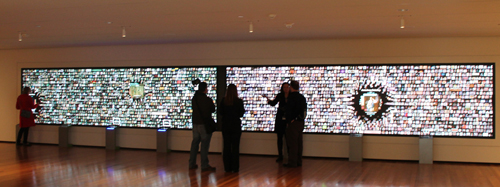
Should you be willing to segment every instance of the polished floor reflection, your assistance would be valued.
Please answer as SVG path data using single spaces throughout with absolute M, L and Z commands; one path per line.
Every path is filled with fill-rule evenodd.
M 184 152 L 160 153 L 153 151 L 124 149 L 116 151 L 108 151 L 103 148 L 75 147 L 69 148 L 61 148 L 51 145 L 34 145 L 30 147 L 17 147 L 11 143 L 0 143 L 0 186 L 170 186 L 338 186 L 486 186 L 500 186 L 500 165 L 492 164 L 476 164 L 436 163 L 432 165 L 421 165 L 415 162 L 368 161 L 360 162 L 352 162 L 342 159 L 326 159 L 308 158 L 304 159 L 302 168 L 285 168 L 276 163 L 274 157 L 241 155 L 240 173 L 224 173 L 222 165 L 222 158 L 220 154 L 213 154 L 209 155 L 211 165 L 217 167 L 217 172 L 201 172 L 200 169 L 194 170 L 188 170 L 188 160 L 189 154 Z

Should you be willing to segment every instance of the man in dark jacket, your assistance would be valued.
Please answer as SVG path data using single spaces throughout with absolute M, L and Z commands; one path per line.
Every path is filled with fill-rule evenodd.
M 286 107 L 286 123 L 287 121 L 286 136 L 287 145 L 289 148 L 289 153 L 288 164 L 284 164 L 285 167 L 297 167 L 302 165 L 303 138 L 303 133 L 305 120 L 307 113 L 307 103 L 305 97 L 299 93 L 299 82 L 295 81 L 291 81 L 290 85 L 291 89 L 291 93 L 289 94 L 288 101 Z
M 196 163 L 198 150 L 201 141 L 201 165 L 202 171 L 215 171 L 216 168 L 209 165 L 208 154 L 212 133 L 208 133 L 205 128 L 205 119 L 211 119 L 211 113 L 215 112 L 215 106 L 213 100 L 205 95 L 208 91 L 207 87 L 207 83 L 202 82 L 198 85 L 198 89 L 192 99 L 192 112 L 193 134 L 193 138 L 191 146 L 189 164 L 189 169 L 195 169 L 199 167 Z

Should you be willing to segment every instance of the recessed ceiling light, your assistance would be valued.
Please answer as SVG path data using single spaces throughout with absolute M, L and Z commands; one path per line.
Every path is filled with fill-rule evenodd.
M 110 21 L 107 22 L 108 25 L 113 23 Z
M 409 9 L 398 9 L 398 11 L 403 12 L 409 11 Z
M 245 16 L 240 16 L 242 15 L 238 16 L 238 18 L 243 18 Z
M 38 25 L 35 27 L 40 28 L 41 28 L 41 25 Z

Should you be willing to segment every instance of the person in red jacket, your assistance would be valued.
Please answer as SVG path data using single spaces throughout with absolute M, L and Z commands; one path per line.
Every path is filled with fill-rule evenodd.
M 32 110 L 38 107 L 38 104 L 34 104 L 33 98 L 29 95 L 31 92 L 31 88 L 27 87 L 24 87 L 23 90 L 22 94 L 17 98 L 16 107 L 20 112 L 20 124 L 19 122 L 20 129 L 18 133 L 17 139 L 16 142 L 17 145 L 24 145 L 28 146 L 30 145 L 27 140 L 28 139 L 29 127 L 34 126 L 35 126 L 34 117 Z M 21 137 L 24 136 L 23 139 L 23 144 L 21 144 Z

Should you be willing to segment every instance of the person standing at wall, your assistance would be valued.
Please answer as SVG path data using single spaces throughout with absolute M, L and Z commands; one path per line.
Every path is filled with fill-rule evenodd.
M 19 125 L 20 129 L 16 140 L 16 145 L 20 146 L 20 145 L 30 146 L 30 142 L 29 144 L 27 140 L 28 140 L 29 128 L 36 125 L 35 124 L 34 119 L 35 119 L 34 114 L 33 116 L 32 109 L 38 108 L 38 104 L 35 104 L 32 97 L 29 95 L 31 92 L 31 88 L 27 87 L 24 87 L 22 93 L 17 99 L 16 105 L 16 109 L 20 110 L 20 120 Z M 23 137 L 23 143 L 21 144 L 21 137 Z
M 225 96 L 221 101 L 218 108 L 218 112 L 222 117 L 222 123 L 223 149 L 223 154 L 224 170 L 227 172 L 232 172 L 234 173 L 239 171 L 239 147 L 241 135 L 241 119 L 245 112 L 243 101 L 242 99 L 238 98 L 237 88 L 234 84 L 230 84 L 227 88 Z
M 206 82 L 201 82 L 198 86 L 198 90 L 194 95 L 192 99 L 192 110 L 193 138 L 190 151 L 189 169 L 195 169 L 199 167 L 196 163 L 200 142 L 201 142 L 201 148 L 200 152 L 201 156 L 201 167 L 202 171 L 214 171 L 217 169 L 209 165 L 208 152 L 212 135 L 212 132 L 206 129 L 207 118 L 208 119 L 213 121 L 211 114 L 215 111 L 215 106 L 213 100 L 206 95 L 208 92 L 208 86 Z
M 278 159 L 277 157 L 276 163 L 277 162 L 279 162 L 283 160 L 283 138 L 285 134 L 286 125 L 285 114 L 285 108 L 289 94 L 289 84 L 285 82 L 281 85 L 281 89 L 279 94 L 272 100 L 266 97 L 267 101 L 271 106 L 275 106 L 278 102 L 279 103 L 278 108 L 276 113 L 275 126 L 275 130 L 274 130 L 277 135 Z
M 286 121 L 287 125 L 286 132 L 286 139 L 288 147 L 289 154 L 288 163 L 282 166 L 289 167 L 295 167 L 302 166 L 303 139 L 303 133 L 305 120 L 307 113 L 307 103 L 305 97 L 299 93 L 299 81 L 291 81 L 290 85 L 291 89 L 286 108 Z

